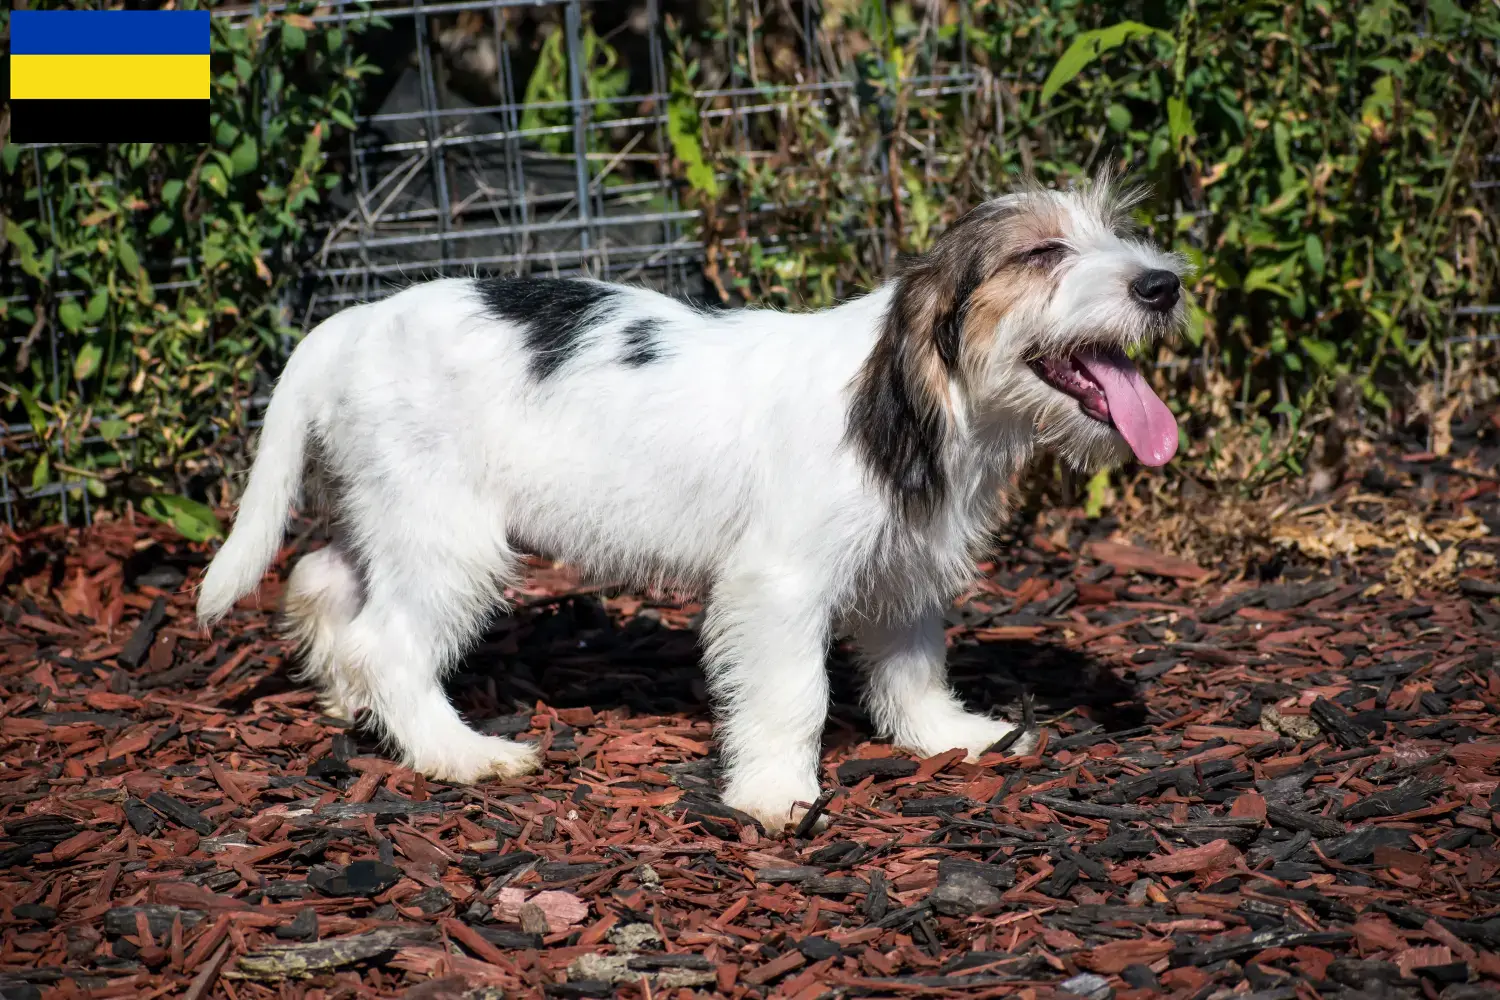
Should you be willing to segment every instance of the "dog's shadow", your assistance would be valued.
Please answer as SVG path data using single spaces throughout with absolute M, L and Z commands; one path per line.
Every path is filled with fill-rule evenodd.
M 449 680 L 448 690 L 457 707 L 475 723 L 534 710 L 538 702 L 560 709 L 588 707 L 601 716 L 622 708 L 631 715 L 682 716 L 707 722 L 713 718 L 696 629 L 668 627 L 649 610 L 621 621 L 610 615 L 597 597 L 570 594 L 515 611 L 501 619 Z M 1031 695 L 1038 724 L 1071 717 L 1073 726 L 1095 722 L 1112 731 L 1141 725 L 1147 712 L 1134 687 L 1093 657 L 1058 644 L 1040 641 L 964 641 L 949 651 L 950 679 L 968 707 L 1020 720 L 1023 691 Z M 825 741 L 834 748 L 871 740 L 874 727 L 859 702 L 859 672 L 847 643 L 830 652 L 831 706 Z

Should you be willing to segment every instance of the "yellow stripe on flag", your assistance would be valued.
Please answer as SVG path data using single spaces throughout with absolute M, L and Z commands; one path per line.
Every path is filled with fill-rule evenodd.
M 12 55 L 10 59 L 11 75 L 10 97 L 14 100 L 101 99 L 148 100 L 210 98 L 211 71 L 209 55 Z

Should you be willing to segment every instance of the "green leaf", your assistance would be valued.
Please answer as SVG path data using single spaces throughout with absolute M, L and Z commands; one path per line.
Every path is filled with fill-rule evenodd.
M 142 512 L 161 522 L 172 526 L 187 539 L 200 542 L 222 536 L 222 528 L 212 509 L 198 502 L 172 494 L 158 494 L 147 497 L 142 504 Z
M 1246 294 L 1258 290 L 1265 290 L 1270 291 L 1285 298 L 1290 298 L 1290 293 L 1274 280 L 1279 277 L 1283 267 L 1283 263 L 1277 263 L 1256 268 L 1250 271 L 1243 282 L 1243 289 Z
M 1195 136 L 1196 132 L 1193 124 L 1192 117 L 1185 98 L 1173 95 L 1167 102 L 1169 128 L 1174 148 L 1181 150 L 1184 141 Z
M 1086 517 L 1093 519 L 1100 517 L 1107 504 L 1110 481 L 1110 473 L 1108 469 L 1100 469 L 1089 481 L 1086 488 L 1086 497 L 1084 509 Z
M 1284 166 L 1290 164 L 1290 132 L 1285 123 L 1278 121 L 1273 125 L 1273 140 L 1279 162 Z
M 1208 319 L 1206 312 L 1196 304 L 1190 305 L 1188 321 L 1184 330 L 1184 334 L 1187 339 L 1195 348 L 1201 346 L 1205 337 Z
M 1084 32 L 1077 37 L 1054 66 L 1044 82 L 1040 97 L 1040 104 L 1046 105 L 1056 93 L 1103 53 L 1117 47 L 1134 38 L 1157 37 L 1175 45 L 1175 39 L 1168 33 L 1134 21 L 1124 21 L 1109 27 Z
M 306 135 L 299 159 L 299 167 L 304 170 L 310 170 L 316 165 L 319 158 L 322 138 L 322 127 L 316 127 Z
M 171 216 L 165 213 L 158 213 L 152 220 L 148 227 L 148 235 L 153 238 L 159 237 L 171 229 L 173 224 L 173 220 Z
M 36 245 L 28 232 L 11 218 L 6 218 L 4 233 L 7 241 L 16 248 L 23 271 L 40 280 L 46 280 L 46 267 L 36 257 Z M 16 148 L 11 144 L 7 144 L 5 148 Z
M 201 255 L 205 269 L 212 270 L 225 259 L 226 253 L 222 241 L 214 237 L 210 237 L 201 244 Z
M 1122 104 L 1111 103 L 1106 110 L 1106 120 L 1115 131 L 1123 133 L 1130 129 L 1132 122 L 1132 116 L 1128 108 Z
M 674 154 L 685 164 L 688 183 L 694 190 L 709 198 L 717 197 L 719 192 L 717 179 L 711 166 L 704 161 L 700 136 L 700 124 L 696 99 L 689 95 L 678 95 L 669 100 L 667 130 Z
M 233 151 L 230 158 L 234 176 L 240 176 L 255 170 L 259 162 L 256 144 L 252 137 L 246 136 L 243 140 Z
M 281 24 L 281 39 L 283 47 L 289 52 L 300 52 L 306 47 L 306 32 L 299 27 L 283 20 Z
M 93 324 L 103 318 L 108 305 L 108 293 L 106 288 L 98 288 L 88 301 L 83 313 L 83 318 L 86 323 Z
M 1304 248 L 1304 255 L 1311 270 L 1317 277 L 1322 277 L 1326 263 L 1322 242 L 1316 234 L 1309 233 L 1305 239 Z
M 7 142 L 0 149 L 0 159 L 3 159 L 4 170 L 8 174 L 14 171 L 20 155 L 20 147 L 13 143 Z
M 102 349 L 96 344 L 91 342 L 84 345 L 80 350 L 74 364 L 74 378 L 79 381 L 85 380 L 95 373 L 102 358 Z
M 63 301 L 58 308 L 58 317 L 70 332 L 76 332 L 84 326 L 84 312 L 75 299 L 70 298 Z
M 1307 337 L 1299 338 L 1298 343 L 1304 353 L 1318 366 L 1325 369 L 1332 368 L 1337 361 L 1338 349 L 1336 344 L 1322 339 Z
M 1376 80 L 1369 95 L 1363 103 L 1361 109 L 1361 118 L 1365 125 L 1379 124 L 1387 114 L 1394 111 L 1394 85 L 1392 77 L 1388 75 Z
M 199 180 L 222 197 L 227 195 L 229 185 L 227 176 L 218 164 L 212 163 L 203 166 Z
M 115 418 L 102 420 L 98 427 L 99 435 L 107 442 L 114 442 L 128 433 L 130 426 L 126 421 Z
M 43 449 L 34 468 L 30 485 L 31 490 L 36 491 L 47 485 L 50 479 L 50 459 L 47 451 Z
M 168 205 L 172 205 L 176 201 L 184 187 L 184 182 L 179 179 L 172 179 L 163 184 L 161 191 L 161 197 L 163 202 Z
M 138 254 L 134 246 L 122 236 L 118 241 L 116 250 L 117 258 L 126 272 L 135 277 L 139 277 L 142 271 Z
M 40 437 L 45 434 L 48 420 L 45 413 L 37 403 L 32 393 L 22 387 L 17 391 L 23 406 L 27 413 L 33 432 Z
M 1308 187 L 1305 181 L 1298 181 L 1284 191 L 1276 200 L 1261 210 L 1262 216 L 1273 217 L 1283 212 L 1295 204 Z
M 1428 0 L 1427 8 L 1432 16 L 1434 26 L 1439 33 L 1447 33 L 1462 27 L 1469 16 L 1451 0 Z

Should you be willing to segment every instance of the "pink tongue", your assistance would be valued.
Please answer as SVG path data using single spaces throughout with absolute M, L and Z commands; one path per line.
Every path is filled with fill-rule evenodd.
M 1077 362 L 1103 390 L 1114 426 L 1142 464 L 1153 467 L 1165 465 L 1174 455 L 1178 445 L 1178 428 L 1173 414 L 1153 392 L 1144 378 L 1121 350 L 1089 351 L 1076 355 Z

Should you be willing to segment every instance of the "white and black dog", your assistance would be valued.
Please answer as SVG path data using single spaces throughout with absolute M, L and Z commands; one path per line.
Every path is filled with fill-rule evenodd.
M 203 580 L 197 614 L 212 623 L 255 587 L 277 551 L 305 477 L 323 479 L 337 540 L 298 562 L 287 587 L 286 611 L 329 715 L 350 718 L 365 708 L 407 766 L 451 783 L 517 775 L 539 766 L 533 745 L 475 733 L 447 701 L 440 683 L 518 577 L 518 551 L 546 554 L 613 582 L 670 586 L 706 595 L 705 663 L 718 710 L 726 802 L 780 831 L 818 795 L 820 747 L 829 694 L 824 660 L 834 634 L 852 635 L 862 650 L 867 706 L 882 735 L 925 755 L 962 747 L 978 756 L 1016 727 L 963 705 L 946 681 L 943 610 L 967 582 L 1005 504 L 1005 488 L 1040 447 L 1088 470 L 1128 457 L 1162 466 L 1177 450 L 1178 425 L 1124 352 L 1182 325 L 1182 260 L 1132 236 L 1125 214 L 1132 201 L 1103 182 L 1069 194 L 1031 188 L 980 205 L 877 290 L 834 308 L 806 314 L 698 308 L 648 290 L 579 279 L 440 279 L 340 313 L 315 328 L 295 350 L 274 393 L 236 525 Z

